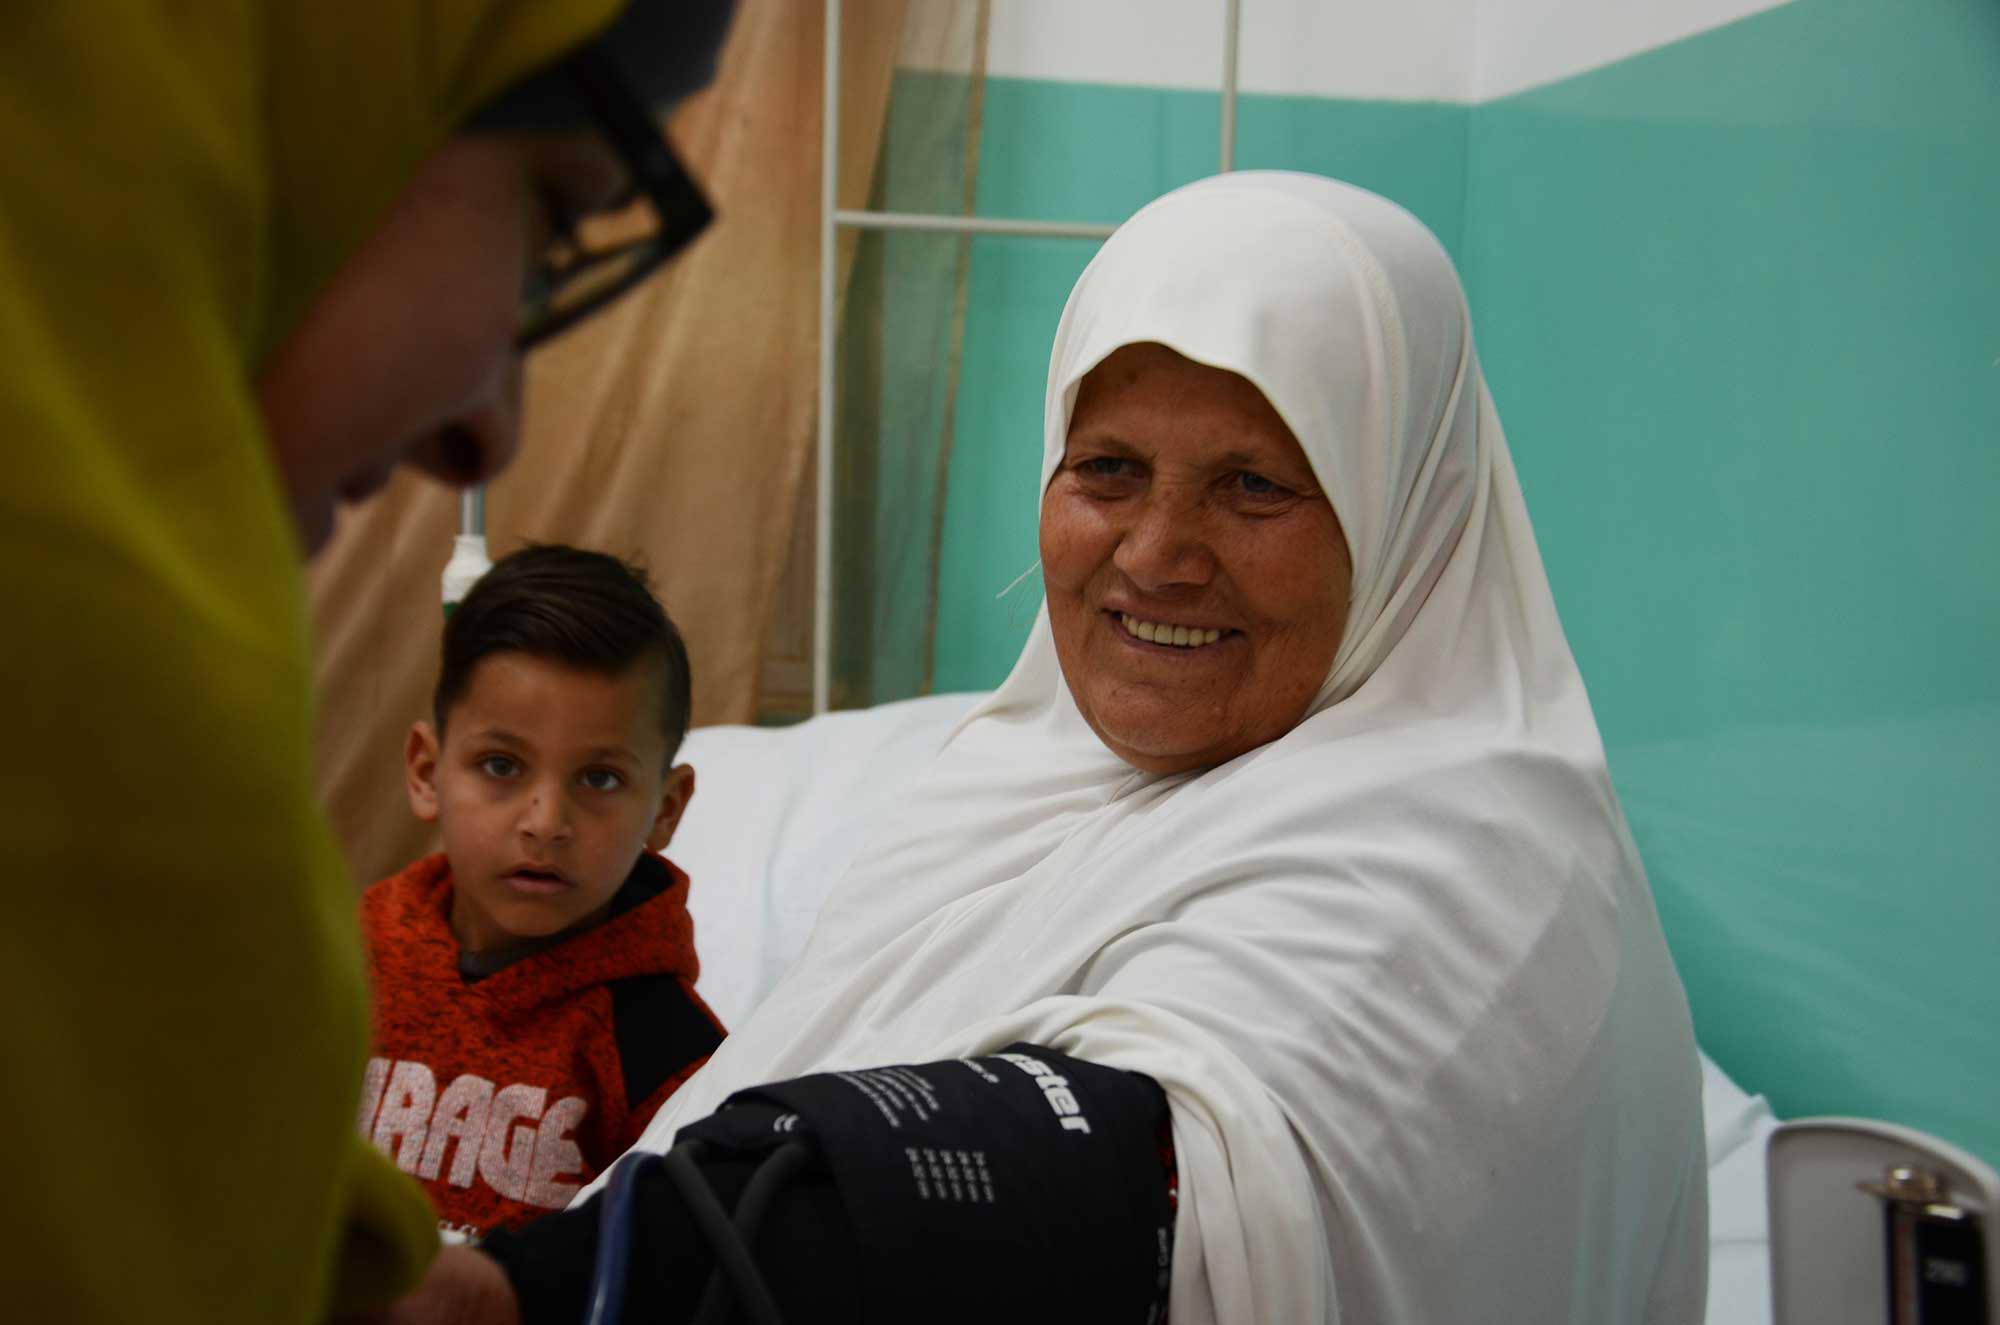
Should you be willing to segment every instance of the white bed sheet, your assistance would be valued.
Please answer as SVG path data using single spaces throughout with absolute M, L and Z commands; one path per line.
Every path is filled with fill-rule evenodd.
M 712 727 L 691 732 L 682 756 L 696 770 L 697 790 L 668 854 L 692 879 L 691 901 L 702 968 L 698 989 L 727 1024 L 740 1020 L 762 999 L 804 944 L 823 898 L 859 847 L 875 814 L 924 764 L 977 695 L 943 695 L 830 715 L 788 728 Z M 1703 1100 L 1709 1159 L 1711 1261 L 1707 1325 L 1770 1325 L 1764 1165 L 1765 1140 L 1776 1123 L 1764 1099 L 1743 1091 L 1703 1055 Z

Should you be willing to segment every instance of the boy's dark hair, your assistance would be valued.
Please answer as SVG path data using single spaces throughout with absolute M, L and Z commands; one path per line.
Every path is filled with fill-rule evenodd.
M 442 736 L 449 711 L 462 697 L 478 662 L 489 655 L 509 651 L 613 676 L 652 656 L 661 663 L 660 719 L 669 768 L 689 726 L 691 703 L 690 664 L 683 640 L 656 597 L 644 572 L 612 556 L 560 544 L 529 546 L 497 560 L 449 615 L 444 629 L 441 665 L 433 700 L 435 726 Z

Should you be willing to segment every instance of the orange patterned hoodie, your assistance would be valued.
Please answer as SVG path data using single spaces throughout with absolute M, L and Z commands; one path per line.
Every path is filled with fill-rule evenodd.
M 443 1225 L 472 1234 L 515 1224 L 565 1206 L 576 1191 L 627 1149 L 661 1104 L 704 1062 L 723 1037 L 722 1025 L 692 989 L 698 970 L 684 873 L 647 851 L 615 898 L 610 919 L 475 979 L 461 972 L 461 951 L 448 923 L 452 880 L 444 855 L 428 857 L 368 889 L 360 906 L 375 996 L 375 1055 L 368 1064 L 359 1120 L 360 1131 L 426 1187 Z

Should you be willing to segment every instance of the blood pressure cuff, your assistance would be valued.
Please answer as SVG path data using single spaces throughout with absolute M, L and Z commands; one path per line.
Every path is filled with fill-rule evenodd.
M 1145 1322 L 1164 1319 L 1174 1217 L 1159 1146 L 1167 1115 L 1166 1098 L 1152 1079 L 1018 1043 L 990 1057 L 814 1075 L 737 1092 L 715 1115 L 680 1130 L 675 1147 L 693 1145 L 725 1206 L 731 1205 L 765 1156 L 794 1141 L 807 1141 L 814 1158 L 776 1200 L 753 1249 L 758 1268 L 789 1319 L 808 1306 L 817 1320 L 1008 1322 L 1037 1319 Z M 627 1319 L 687 1319 L 647 1283 L 690 1305 L 712 1262 L 688 1256 L 702 1241 L 663 1178 L 641 1187 Z M 542 1235 L 541 1227 L 596 1212 L 588 1206 L 487 1244 L 514 1281 L 526 1321 L 579 1319 L 594 1242 L 579 1223 Z M 673 1272 L 641 1271 L 664 1256 L 674 1259 Z

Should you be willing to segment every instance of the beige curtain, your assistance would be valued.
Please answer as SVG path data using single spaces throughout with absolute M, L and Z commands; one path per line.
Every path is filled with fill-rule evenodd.
M 636 559 L 647 566 L 690 646 L 696 723 L 750 720 L 756 713 L 761 658 L 787 557 L 794 549 L 814 434 L 822 45 L 821 10 L 789 0 L 742 0 L 716 86 L 677 112 L 668 132 L 716 205 L 719 221 L 667 274 L 531 358 L 522 454 L 488 495 L 488 543 L 497 557 L 529 540 L 573 542 Z M 409 815 L 402 785 L 401 750 L 409 723 L 427 713 L 442 624 L 438 582 L 456 527 L 456 495 L 406 475 L 365 508 L 350 513 L 310 574 L 321 651 L 319 786 L 359 884 L 384 876 L 431 847 L 430 832 Z M 852 0 L 844 6 L 841 205 L 861 206 L 868 195 L 906 0 Z

